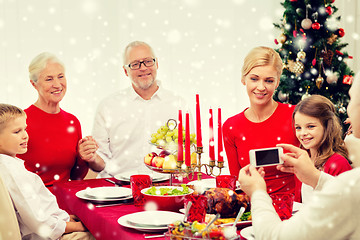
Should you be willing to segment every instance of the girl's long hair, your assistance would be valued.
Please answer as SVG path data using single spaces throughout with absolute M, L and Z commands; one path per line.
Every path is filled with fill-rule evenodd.
M 314 162 L 316 168 L 321 169 L 329 158 L 335 153 L 339 154 L 346 158 L 351 165 L 348 155 L 348 151 L 342 138 L 342 128 L 340 122 L 340 120 L 336 114 L 335 108 L 333 104 L 330 100 L 323 96 L 319 95 L 313 95 L 299 102 L 295 108 L 292 118 L 294 124 L 294 117 L 297 112 L 319 119 L 324 129 L 323 137 L 320 143 L 318 148 L 317 155 Z M 303 145 L 299 146 L 304 149 Z

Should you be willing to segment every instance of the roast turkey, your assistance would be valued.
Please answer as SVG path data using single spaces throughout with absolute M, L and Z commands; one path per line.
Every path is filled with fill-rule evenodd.
M 226 188 L 212 188 L 204 192 L 204 196 L 206 196 L 208 200 L 207 205 L 207 213 L 212 214 L 220 213 L 221 218 L 234 218 L 242 206 L 246 208 L 248 207 L 249 197 L 243 194 L 238 194 L 231 190 Z

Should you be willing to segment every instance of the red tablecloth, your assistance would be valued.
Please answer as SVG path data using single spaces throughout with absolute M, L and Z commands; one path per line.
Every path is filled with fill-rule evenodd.
M 60 207 L 70 213 L 79 217 L 83 223 L 94 236 L 98 240 L 125 239 L 144 239 L 144 233 L 138 231 L 123 227 L 117 223 L 118 218 L 127 214 L 143 211 L 143 207 L 136 207 L 132 204 L 100 208 L 96 208 L 95 205 L 87 201 L 77 198 L 75 194 L 79 191 L 91 187 L 112 186 L 114 185 L 102 179 L 92 179 L 88 180 L 74 181 L 58 184 L 53 187 L 53 192 L 56 197 Z M 128 184 L 123 187 L 130 187 Z
M 56 196 L 59 206 L 71 214 L 78 216 L 83 223 L 94 236 L 98 240 L 111 240 L 115 239 L 118 240 L 125 239 L 123 240 L 136 239 L 144 239 L 144 235 L 155 234 L 160 234 L 163 232 L 157 233 L 146 233 L 124 227 L 118 224 L 117 220 L 122 216 L 132 213 L 143 211 L 143 207 L 136 207 L 132 204 L 99 208 L 96 208 L 95 205 L 85 200 L 79 199 L 75 194 L 79 191 L 91 187 L 112 186 L 114 185 L 102 179 L 90 179 L 88 180 L 70 181 L 70 182 L 55 184 L 51 192 Z M 209 178 L 204 173 L 203 178 Z M 178 183 L 178 181 L 174 180 L 174 184 Z M 125 185 L 123 187 L 130 187 L 129 185 Z

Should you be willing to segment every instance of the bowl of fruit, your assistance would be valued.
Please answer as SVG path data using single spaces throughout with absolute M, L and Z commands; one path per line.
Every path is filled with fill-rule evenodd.
M 158 155 L 156 152 L 152 152 L 148 154 L 144 157 L 144 162 L 146 166 L 150 169 L 154 171 L 165 173 L 173 173 L 177 171 L 178 170 L 177 165 L 177 153 L 172 153 L 166 150 L 162 150 Z M 196 152 L 191 153 L 191 164 L 196 164 L 197 158 Z
M 145 201 L 147 206 L 149 204 L 154 204 L 155 208 L 158 210 L 173 211 L 177 212 L 184 207 L 184 201 L 186 196 L 193 193 L 193 190 L 183 183 L 181 186 L 155 186 L 147 188 L 141 190 L 141 192 L 144 196 Z

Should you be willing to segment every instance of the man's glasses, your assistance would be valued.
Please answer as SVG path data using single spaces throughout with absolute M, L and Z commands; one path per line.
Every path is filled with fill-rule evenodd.
M 142 61 L 136 61 L 131 63 L 127 65 L 130 69 L 135 70 L 136 70 L 141 68 L 141 64 L 143 64 L 147 67 L 150 67 L 154 65 L 156 60 L 155 58 L 147 58 Z

